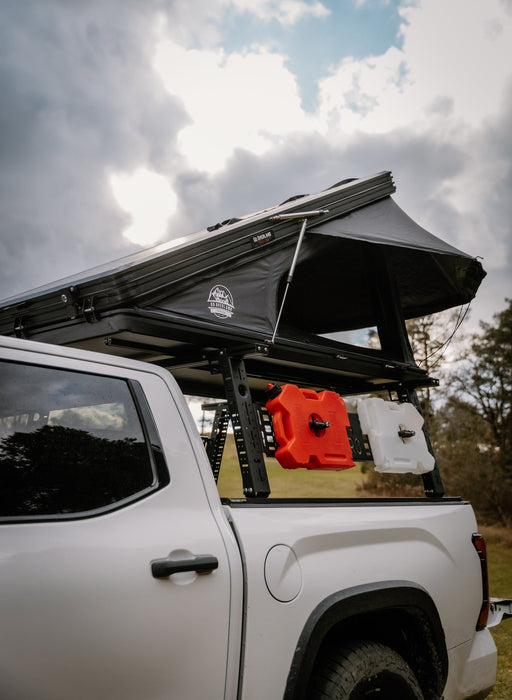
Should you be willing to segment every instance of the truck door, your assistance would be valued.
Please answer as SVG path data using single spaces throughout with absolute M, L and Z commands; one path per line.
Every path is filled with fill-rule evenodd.
M 143 373 L 106 366 L 48 355 L 37 365 L 31 352 L 31 363 L 0 361 L 0 614 L 2 625 L 0 661 L 0 697 L 4 700 L 55 700 L 62 697 L 77 700 L 145 700 L 217 698 L 232 697 L 226 689 L 231 589 L 230 570 L 237 569 L 216 517 L 212 514 L 188 434 L 165 380 L 150 371 L 140 384 Z

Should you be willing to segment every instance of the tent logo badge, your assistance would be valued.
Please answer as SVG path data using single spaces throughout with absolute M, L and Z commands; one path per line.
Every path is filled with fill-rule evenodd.
M 208 307 L 211 313 L 217 317 L 222 319 L 231 318 L 235 308 L 232 294 L 231 293 L 228 288 L 222 285 L 215 285 L 210 291 L 208 299 Z

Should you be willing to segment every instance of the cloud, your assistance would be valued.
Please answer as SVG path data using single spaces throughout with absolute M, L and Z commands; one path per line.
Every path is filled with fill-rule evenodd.
M 22 3 L 2 2 L 2 26 L 0 33 L 3 55 L 0 83 L 2 98 L 0 109 L 0 204 L 2 215 L 0 246 L 3 264 L 0 292 L 7 294 L 48 281 L 56 276 L 97 264 L 135 248 L 119 234 L 129 220 L 117 205 L 109 184 L 109 177 L 112 171 L 129 172 L 144 164 L 157 171 L 171 171 L 176 163 L 175 138 L 178 126 L 187 118 L 177 101 L 160 88 L 151 66 L 152 34 L 156 3 L 116 2 L 40 2 L 28 0 Z
M 115 197 L 121 208 L 131 216 L 132 223 L 122 234 L 132 242 L 148 245 L 155 243 L 164 237 L 167 232 L 168 219 L 176 212 L 177 198 L 168 181 L 165 177 L 141 167 L 131 175 L 115 173 L 109 178 Z
M 274 22 L 289 30 L 293 29 L 296 25 L 309 19 L 326 19 L 331 13 L 328 7 L 318 0 L 204 0 L 175 0 L 171 2 L 162 2 L 160 21 L 167 25 L 167 31 L 170 38 L 184 46 L 198 45 L 204 48 L 212 48 L 222 43 L 226 24 L 229 25 L 241 18 L 248 17 L 268 25 Z
M 474 126 L 480 124 L 486 116 L 494 114 L 501 106 L 504 84 L 510 76 L 512 15 L 500 0 L 488 0 L 484 3 L 473 0 L 453 0 L 449 3 L 438 0 L 427 0 L 420 5 L 402 8 L 401 14 L 405 21 L 402 26 L 403 50 L 407 56 L 410 85 L 414 97 L 420 99 L 422 105 L 429 104 L 429 95 L 450 96 L 453 100 L 453 117 Z
M 250 0 L 235 0 L 234 5 L 239 7 L 244 7 L 255 13 L 257 7 L 261 8 L 258 12 L 259 17 L 267 20 L 276 19 L 284 25 L 294 25 L 298 22 L 308 17 L 321 18 L 329 17 L 330 11 L 323 3 L 317 1 L 310 3 L 303 2 L 299 0 L 283 0 L 279 1 L 271 0 L 264 0 L 258 5 Z
M 295 131 L 308 131 L 307 117 L 300 106 L 300 98 L 296 79 L 286 66 L 284 57 L 260 47 L 241 53 L 226 54 L 223 49 L 207 50 L 187 49 L 170 40 L 163 40 L 158 43 L 153 64 L 169 93 L 179 99 L 191 120 L 179 133 L 178 144 L 190 167 L 211 172 L 222 170 L 233 151 L 239 146 L 259 156 Z
M 238 11 L 251 13 L 261 20 L 267 21 L 276 20 L 283 24 L 292 26 L 304 19 L 309 17 L 320 18 L 324 18 L 329 16 L 330 10 L 322 3 L 318 1 L 309 2 L 305 2 L 301 0 L 259 0 L 257 3 L 252 0 L 228 0 L 225 4 L 226 8 Z
M 401 8 L 400 13 L 403 21 L 400 28 L 401 46 L 393 46 L 383 54 L 362 59 L 346 58 L 320 81 L 320 117 L 331 125 L 337 122 L 345 133 L 364 130 L 369 133 L 383 133 L 401 126 L 411 129 L 427 130 L 434 127 L 445 129 L 448 117 L 452 125 L 476 127 L 487 117 L 494 114 L 500 109 L 504 85 L 510 76 L 512 17 L 499 0 L 482 3 L 475 0 L 424 0 L 424 2 Z

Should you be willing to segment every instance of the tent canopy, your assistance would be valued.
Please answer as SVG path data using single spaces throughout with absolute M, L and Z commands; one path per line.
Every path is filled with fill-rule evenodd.
M 406 320 L 470 302 L 485 274 L 479 262 L 428 232 L 413 221 L 391 198 L 387 197 L 347 215 L 312 227 L 311 234 L 328 238 L 311 244 L 309 258 L 300 265 L 287 309 L 287 321 L 294 326 L 300 323 L 299 318 L 306 318 L 310 330 L 317 333 L 368 327 L 377 324 L 373 291 L 379 267 L 385 264 L 396 285 L 402 314 Z M 322 302 L 329 298 L 333 304 L 318 303 L 307 291 L 308 279 L 323 279 Z

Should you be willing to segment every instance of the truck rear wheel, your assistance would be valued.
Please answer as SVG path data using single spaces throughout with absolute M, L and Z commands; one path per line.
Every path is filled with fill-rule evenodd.
M 414 673 L 402 657 L 392 649 L 379 643 L 359 641 L 339 648 L 332 648 L 319 660 L 311 678 L 307 699 L 316 700 L 423 700 L 423 694 Z

